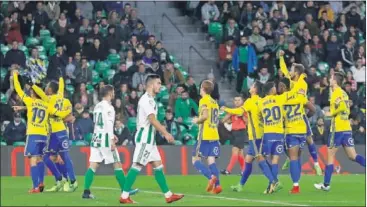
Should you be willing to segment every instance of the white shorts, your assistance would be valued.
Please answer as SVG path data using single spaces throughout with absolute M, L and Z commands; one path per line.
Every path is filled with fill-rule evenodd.
M 133 159 L 133 163 L 138 163 L 144 166 L 145 166 L 149 163 L 155 161 L 161 161 L 161 157 L 157 147 L 158 146 L 154 145 L 143 143 L 137 143 L 134 152 Z
M 100 163 L 104 160 L 104 163 L 107 164 L 117 163 L 121 161 L 120 160 L 119 154 L 117 150 L 112 151 L 110 148 L 101 148 L 91 147 L 90 150 L 90 155 L 89 162 L 93 162 Z

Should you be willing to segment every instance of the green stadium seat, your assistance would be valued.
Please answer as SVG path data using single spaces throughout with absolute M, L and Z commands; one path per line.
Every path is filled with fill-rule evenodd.
M 121 59 L 119 54 L 118 53 L 114 54 L 113 55 L 112 53 L 108 55 L 107 59 L 112 65 L 116 65 L 120 63 L 120 59 Z
M 103 74 L 103 70 L 104 71 L 108 69 L 110 69 L 110 64 L 108 64 L 108 63 L 104 61 L 99 61 L 101 62 L 97 62 L 95 65 L 95 69 L 99 74 Z
M 113 78 L 116 72 L 115 70 L 111 69 L 107 69 L 103 71 L 103 78 L 106 82 L 111 83 L 112 83 Z
M 40 39 L 43 40 L 49 37 L 51 37 L 51 34 L 49 30 L 45 29 L 41 29 L 40 32 Z
M 1 81 L 3 81 L 8 71 L 6 68 L 0 68 L 0 75 Z
M 227 140 L 225 143 L 225 145 L 230 145 L 230 140 Z
M 182 134 L 186 134 L 188 132 L 185 126 L 181 125 L 179 125 L 181 135 Z
M 176 58 L 174 56 L 170 55 L 169 58 L 172 62 L 175 62 Z
M 179 145 L 183 145 L 183 143 L 181 141 L 177 140 L 175 140 L 174 143 L 174 145 L 181 146 Z
M 82 140 L 78 141 L 74 141 L 72 142 L 72 146 L 88 146 L 89 144 L 85 141 L 80 141 Z
M 24 45 L 20 45 L 19 44 L 18 49 L 22 51 L 26 54 L 28 53 L 28 48 Z
M 66 90 L 69 94 L 73 94 L 75 90 L 76 89 L 72 86 L 74 85 L 71 85 L 67 84 L 65 90 L 66 88 Z
M 329 68 L 330 68 L 328 63 L 324 62 L 319 62 L 317 66 L 317 70 L 322 74 L 327 74 L 329 72 Z
M 136 131 L 136 117 L 129 117 L 127 122 L 127 126 L 128 128 L 131 133 L 135 131 Z
M 46 52 L 45 47 L 44 47 L 40 45 L 38 46 L 37 47 L 39 54 L 45 54 L 46 56 Z
M 43 47 L 47 50 L 51 49 L 51 47 L 55 47 L 56 49 L 56 39 L 52 37 L 45 37 L 42 42 Z
M 7 98 L 5 94 L 4 93 L 0 93 L 0 103 L 6 104 L 7 102 Z
M 46 54 L 41 54 L 40 53 L 39 58 L 43 60 L 47 60 L 48 58 Z
M 162 103 L 158 102 L 157 104 L 158 106 L 158 110 L 157 119 L 161 122 L 164 120 L 165 116 L 165 110 L 166 112 L 164 105 Z
M 55 55 L 57 51 L 56 46 L 51 46 L 48 51 L 50 56 L 54 55 L 54 53 Z
M 88 94 L 93 94 L 94 90 L 94 88 L 92 84 L 88 83 L 86 85 L 86 89 Z
M 2 145 L 0 146 L 7 146 L 7 143 L 2 141 L 0 144 Z
M 213 36 L 216 40 L 218 42 L 220 42 L 222 40 L 223 34 L 223 25 L 221 23 L 217 22 L 212 22 L 211 24 L 210 22 L 208 29 L 208 33 Z
M 98 73 L 96 74 L 98 75 L 93 75 L 92 78 L 92 84 L 95 85 L 99 83 L 99 81 L 100 83 L 102 79 L 100 77 Z
M 15 142 L 14 141 L 13 146 L 24 146 L 27 144 L 24 142 Z
M 38 43 L 40 43 L 38 39 L 34 37 L 28 37 L 26 41 L 26 46 L 28 47 L 30 47 L 35 46 L 40 44 Z
M 186 145 L 190 146 L 195 145 L 196 141 L 195 139 L 191 139 L 187 141 L 186 144 Z
M 1 52 L 5 57 L 6 53 L 10 50 L 10 47 L 5 45 L 1 44 Z
M 160 100 L 161 101 L 163 105 L 167 106 L 169 101 L 169 94 L 165 95 L 163 95 Z

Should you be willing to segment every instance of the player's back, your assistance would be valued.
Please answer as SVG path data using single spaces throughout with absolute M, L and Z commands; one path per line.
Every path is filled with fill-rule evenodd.
M 260 107 L 264 125 L 264 133 L 276 133 L 283 134 L 284 132 L 283 114 L 282 109 L 284 103 L 282 99 L 282 96 L 274 95 L 267 95 L 261 100 Z
M 283 107 L 284 113 L 284 117 L 285 133 L 288 134 L 305 134 L 307 131 L 307 125 L 304 119 L 304 113 L 302 113 L 304 110 L 304 106 L 307 102 L 307 97 L 301 94 L 295 94 L 292 96 L 288 97 Z
M 209 95 L 206 95 L 200 100 L 199 105 L 199 116 L 202 116 L 203 109 L 207 109 L 208 113 L 208 117 L 200 127 L 201 133 L 198 134 L 202 134 L 202 140 L 219 140 L 219 137 L 217 128 L 219 121 L 219 107 L 216 101 Z
M 253 95 L 251 98 L 247 99 L 243 105 L 244 110 L 248 113 L 249 121 L 248 133 L 249 137 L 250 140 L 254 139 L 258 139 L 262 138 L 263 134 L 263 121 L 261 116 L 261 112 L 259 108 L 259 104 L 261 103 L 261 99 L 258 95 Z
M 135 138 L 135 142 L 138 143 L 142 143 L 151 144 L 155 145 L 155 134 L 156 130 L 150 122 L 148 116 L 152 114 L 156 117 L 156 116 L 158 112 L 157 106 L 153 96 L 149 95 L 146 91 L 146 93 L 142 95 L 138 102 L 137 117 L 136 124 L 137 122 L 137 132 Z
M 332 93 L 330 101 L 330 110 L 332 114 L 340 105 L 343 101 L 346 105 L 346 109 L 336 115 L 334 119 L 334 125 L 335 132 L 350 131 L 351 131 L 351 125 L 349 119 L 350 111 L 349 104 L 349 98 L 346 92 L 339 87 L 332 92 Z M 331 127 L 332 131 L 333 127 Z
M 48 121 L 49 114 L 48 109 L 48 103 L 40 99 L 33 99 L 28 97 L 27 99 L 24 99 L 27 109 L 27 118 L 28 116 L 27 125 L 27 135 L 47 135 Z
M 113 136 L 115 113 L 113 106 L 108 102 L 104 100 L 103 100 L 97 104 L 94 108 L 93 114 L 94 128 L 94 132 L 91 144 L 91 146 L 96 147 L 109 147 L 111 143 L 110 142 Z
M 70 105 L 71 107 L 70 101 L 57 94 L 55 94 L 50 97 L 50 99 L 49 104 L 53 107 L 59 111 L 63 111 L 70 110 Z M 62 117 L 52 116 L 54 115 L 50 114 L 50 118 L 51 132 L 54 133 L 66 130 L 66 127 Z

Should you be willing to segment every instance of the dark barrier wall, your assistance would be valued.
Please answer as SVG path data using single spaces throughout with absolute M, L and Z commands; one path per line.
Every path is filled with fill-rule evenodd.
M 163 146 L 159 148 L 163 162 L 165 166 L 165 170 L 167 174 L 178 175 L 197 174 L 191 163 L 192 147 L 180 146 Z M 1 146 L 1 176 L 30 176 L 30 168 L 28 160 L 23 155 L 24 147 L 17 147 Z M 74 165 L 75 171 L 77 175 L 83 175 L 88 167 L 88 163 L 90 148 L 88 147 L 73 147 L 70 152 Z M 365 173 L 365 169 L 354 162 L 350 161 L 345 154 L 343 149 L 340 149 L 336 155 L 335 166 L 340 166 L 340 173 L 346 174 L 353 173 L 351 174 Z M 130 167 L 133 155 L 134 147 L 119 147 L 118 149 L 125 172 Z M 306 174 L 313 174 L 313 163 L 312 159 L 309 155 L 307 148 L 303 153 L 302 162 L 302 171 Z M 221 156 L 218 161 L 221 170 L 227 166 L 231 153 L 231 146 L 223 146 L 221 149 Z M 318 149 L 320 166 L 324 169 L 327 159 L 327 146 L 319 146 Z M 112 165 L 103 165 L 98 169 L 97 174 L 104 175 L 113 175 Z M 141 174 L 152 175 L 152 167 L 148 165 L 142 172 Z M 365 156 L 365 145 L 356 147 L 357 152 Z M 253 173 L 260 173 L 258 166 L 255 163 Z M 233 169 L 233 173 L 239 173 L 239 167 L 237 166 Z M 281 167 L 284 162 L 285 157 L 284 155 L 281 160 Z M 289 173 L 287 171 L 280 173 Z

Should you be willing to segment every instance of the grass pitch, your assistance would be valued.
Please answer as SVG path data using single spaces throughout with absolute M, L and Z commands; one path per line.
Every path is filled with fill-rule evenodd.
M 201 176 L 196 175 L 192 176 L 167 176 L 167 181 L 170 188 L 173 192 L 186 194 L 183 200 L 177 202 L 169 205 L 188 206 L 366 206 L 365 195 L 365 175 L 334 175 L 332 179 L 332 187 L 330 192 L 317 191 L 312 185 L 316 182 L 321 182 L 323 177 L 306 175 L 301 177 L 300 188 L 301 186 L 301 194 L 297 195 L 290 195 L 288 192 L 292 186 L 290 177 L 287 175 L 280 176 L 280 180 L 283 185 L 283 189 L 275 194 L 269 195 L 263 195 L 262 192 L 266 189 L 267 182 L 263 175 L 254 175 L 250 177 L 243 191 L 239 193 L 231 191 L 230 186 L 239 182 L 240 176 L 236 175 L 226 176 L 221 176 L 221 184 L 223 188 L 223 192 L 218 195 L 213 195 L 205 192 L 207 181 Z M 34 194 L 28 194 L 27 192 L 31 184 L 31 177 L 1 177 L 1 206 L 114 206 L 121 205 L 118 201 L 120 194 L 120 190 L 114 176 L 100 176 L 96 175 L 91 191 L 97 198 L 93 200 L 83 200 L 81 197 L 83 190 L 84 176 L 78 176 L 79 187 L 76 192 L 70 193 L 63 192 Z M 167 205 L 154 178 L 149 176 L 138 176 L 135 186 L 141 190 L 138 194 L 131 198 L 139 203 L 133 205 L 158 206 Z M 54 183 L 53 177 L 48 176 L 45 180 L 46 188 L 51 187 Z

